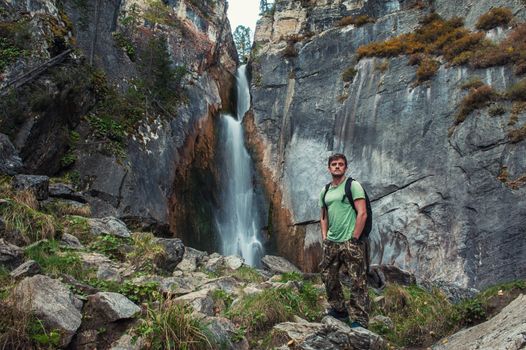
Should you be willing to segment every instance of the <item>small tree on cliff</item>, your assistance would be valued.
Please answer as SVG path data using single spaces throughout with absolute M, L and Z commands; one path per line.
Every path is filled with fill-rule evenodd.
M 260 15 L 264 15 L 270 14 L 274 7 L 274 5 L 273 1 L 265 0 L 260 0 L 260 6 L 259 4 L 260 11 Z
M 241 61 L 246 62 L 250 53 L 251 47 L 251 30 L 247 27 L 242 25 L 238 25 L 233 34 L 233 37 L 236 48 Z

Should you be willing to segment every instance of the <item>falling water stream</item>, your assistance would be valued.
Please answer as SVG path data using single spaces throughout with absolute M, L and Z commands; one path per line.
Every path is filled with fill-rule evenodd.
M 215 219 L 221 242 L 221 255 L 241 255 L 250 266 L 258 266 L 263 254 L 263 247 L 259 238 L 259 231 L 260 225 L 258 217 L 258 210 L 253 180 L 252 162 L 245 146 L 242 124 L 242 120 L 250 105 L 250 97 L 246 72 L 246 66 L 240 66 L 236 74 L 237 98 L 236 117 L 228 114 L 222 114 L 220 118 L 221 145 L 219 150 L 221 161 L 219 167 L 221 178 L 220 196 L 221 202 L 221 208 L 216 212 Z

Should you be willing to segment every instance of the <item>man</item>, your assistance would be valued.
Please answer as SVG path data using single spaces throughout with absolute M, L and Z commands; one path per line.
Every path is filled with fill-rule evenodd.
M 351 327 L 368 327 L 368 315 L 366 309 L 368 302 L 365 253 L 365 243 L 359 240 L 365 225 L 367 216 L 365 193 L 361 185 L 356 181 L 352 181 L 351 189 L 356 211 L 351 206 L 345 192 L 347 160 L 343 154 L 333 154 L 328 161 L 328 170 L 333 178 L 328 189 L 323 188 L 320 197 L 319 204 L 321 208 L 321 231 L 323 242 L 323 259 L 320 266 L 322 279 L 325 285 L 328 299 L 331 309 L 328 314 L 347 322 L 350 315 L 352 320 Z M 348 311 L 347 309 L 339 279 L 339 271 L 342 266 L 346 269 L 352 281 L 351 294 Z

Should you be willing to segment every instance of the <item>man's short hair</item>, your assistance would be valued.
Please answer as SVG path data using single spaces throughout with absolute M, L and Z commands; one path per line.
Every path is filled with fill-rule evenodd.
M 334 153 L 336 154 L 331 155 L 328 160 L 328 166 L 330 167 L 331 162 L 332 162 L 339 159 L 343 159 L 345 164 L 345 168 L 348 165 L 347 160 L 344 154 L 338 153 Z

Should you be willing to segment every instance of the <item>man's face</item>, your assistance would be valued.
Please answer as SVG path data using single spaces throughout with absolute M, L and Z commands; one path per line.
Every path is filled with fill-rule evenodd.
M 343 176 L 347 168 L 343 159 L 335 159 L 330 162 L 329 167 L 329 172 L 330 172 L 332 176 L 337 176 L 335 177 Z

